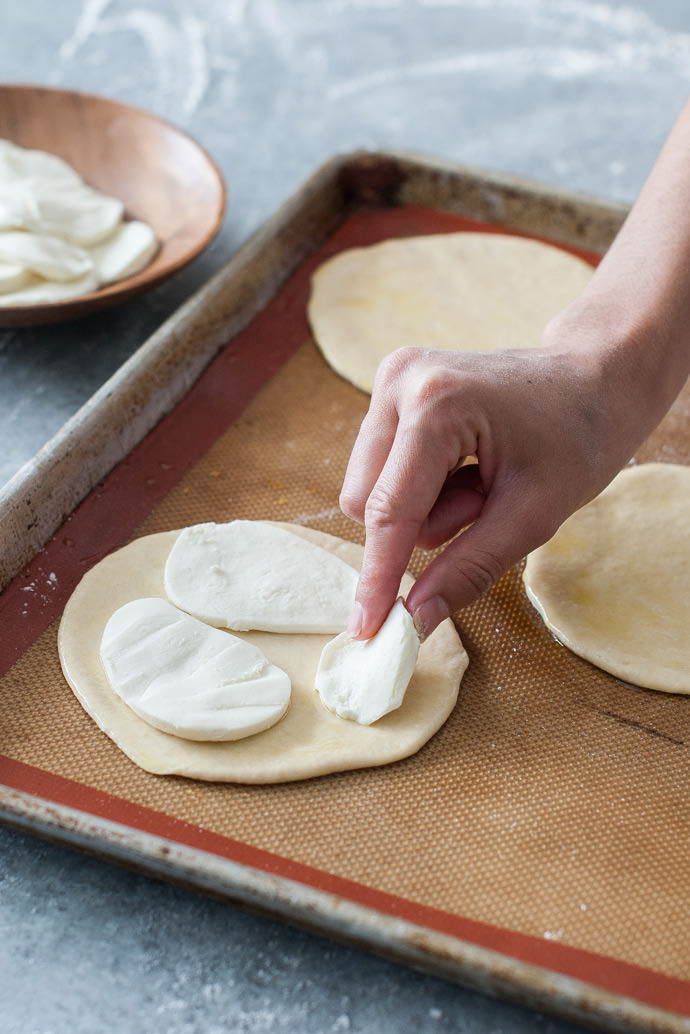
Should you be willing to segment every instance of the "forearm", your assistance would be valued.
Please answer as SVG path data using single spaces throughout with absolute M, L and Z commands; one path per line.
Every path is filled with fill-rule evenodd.
M 592 361 L 600 363 L 605 385 L 626 385 L 630 404 L 636 411 L 642 433 L 646 434 L 658 423 L 690 375 L 690 101 L 684 108 L 624 224 L 585 291 L 549 324 L 543 342 L 549 350 L 575 352 L 581 349 Z

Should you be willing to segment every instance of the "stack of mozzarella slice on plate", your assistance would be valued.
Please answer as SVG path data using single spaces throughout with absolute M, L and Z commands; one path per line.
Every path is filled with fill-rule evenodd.
M 88 186 L 71 166 L 58 157 L 42 151 L 24 149 L 6 140 L 0 140 L 0 305 L 9 306 L 41 304 L 74 298 L 131 275 L 148 265 L 159 246 L 152 227 L 138 220 L 125 220 L 123 203 Z

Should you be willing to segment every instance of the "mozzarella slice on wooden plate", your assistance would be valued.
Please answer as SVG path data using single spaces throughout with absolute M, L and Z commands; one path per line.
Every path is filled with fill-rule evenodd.
M 138 220 L 133 220 L 121 224 L 107 240 L 91 249 L 91 255 L 97 275 L 101 283 L 112 283 L 138 272 L 150 262 L 158 249 L 159 245 L 153 230 L 149 225 Z
M 93 271 L 93 262 L 86 251 L 59 238 L 48 234 L 27 233 L 20 230 L 0 232 L 0 259 L 20 265 L 32 272 L 50 280 L 62 282 L 75 280 Z
M 38 180 L 28 182 L 24 188 L 24 205 L 20 227 L 35 233 L 45 233 L 59 236 L 72 243 L 87 247 L 99 243 L 115 231 L 124 216 L 124 204 L 118 199 L 107 196 L 85 184 Z

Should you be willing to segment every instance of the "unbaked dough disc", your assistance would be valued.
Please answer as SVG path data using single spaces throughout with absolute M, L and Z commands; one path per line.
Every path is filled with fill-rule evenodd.
M 625 468 L 599 496 L 568 519 L 551 540 L 528 556 L 523 578 L 527 594 L 557 639 L 577 654 L 615 676 L 642 687 L 674 693 L 690 694 L 690 467 L 669 464 L 651 463 Z
M 559 248 L 536 240 L 504 234 L 461 232 L 397 239 L 342 252 L 322 264 L 313 275 L 308 314 L 313 333 L 326 360 L 336 372 L 362 390 L 370 393 L 379 362 L 388 354 L 401 346 L 467 351 L 538 347 L 546 323 L 581 292 L 593 273 L 590 264 Z
M 143 596 L 165 596 L 163 577 L 165 561 L 179 530 L 140 538 L 102 560 L 81 581 L 65 607 L 57 643 L 65 676 L 85 710 L 130 759 L 151 773 L 180 775 L 205 780 L 251 783 L 287 782 L 333 772 L 385 764 L 414 754 L 439 729 L 454 708 L 468 658 L 451 619 L 444 621 L 420 648 L 417 666 L 402 706 L 370 727 L 338 718 L 324 707 L 312 685 L 322 649 L 331 636 L 264 633 L 236 633 L 259 647 L 268 659 L 291 675 L 293 696 L 288 714 L 272 728 L 236 743 L 192 743 L 155 729 L 136 716 L 109 687 L 99 659 L 99 644 L 107 619 L 124 603 Z M 284 527 L 323 547 L 354 566 L 361 565 L 362 547 L 316 531 L 289 524 Z M 413 580 L 405 575 L 403 590 L 408 590 Z

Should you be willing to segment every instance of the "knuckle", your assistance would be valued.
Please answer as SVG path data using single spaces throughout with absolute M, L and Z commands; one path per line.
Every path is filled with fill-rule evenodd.
M 368 529 L 374 532 L 387 531 L 393 528 L 397 531 L 403 531 L 408 528 L 413 528 L 416 534 L 419 523 L 414 512 L 410 510 L 403 497 L 395 491 L 389 491 L 386 485 L 378 483 L 373 488 L 366 502 L 365 509 L 365 523 Z
M 458 563 L 457 571 L 459 578 L 469 585 L 474 595 L 478 598 L 486 593 L 504 575 L 505 567 L 498 557 L 485 550 L 479 551 L 475 550 L 472 554 L 463 556 Z
M 399 380 L 418 357 L 419 349 L 409 346 L 404 346 L 389 353 L 380 361 L 375 378 L 375 388 L 385 387 Z
M 410 393 L 410 400 L 413 407 L 421 408 L 432 404 L 436 406 L 445 401 L 456 389 L 456 378 L 453 371 L 440 364 L 434 363 L 422 366 L 416 370 Z
M 374 528 L 387 528 L 396 522 L 396 508 L 392 499 L 386 491 L 377 484 L 372 490 L 366 502 L 365 509 L 365 515 L 367 526 Z
M 436 415 L 451 408 L 456 410 L 458 393 L 463 391 L 463 381 L 456 366 L 456 357 L 448 353 L 412 346 L 404 346 L 388 354 L 380 363 L 376 377 L 375 388 L 377 394 L 393 394 L 397 400 L 397 407 L 416 419 L 420 413 L 432 411 Z
M 343 486 L 340 493 L 339 500 L 339 504 L 342 511 L 345 515 L 355 520 L 361 520 L 364 514 L 364 500 L 361 493 L 348 486 Z

